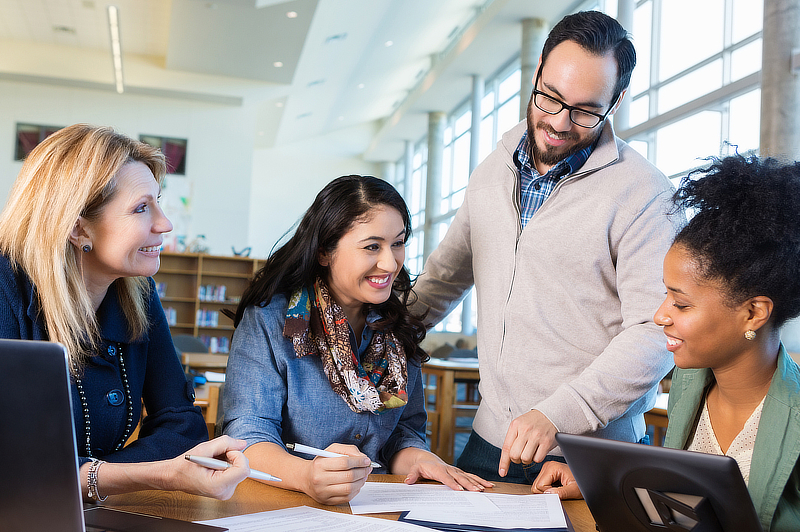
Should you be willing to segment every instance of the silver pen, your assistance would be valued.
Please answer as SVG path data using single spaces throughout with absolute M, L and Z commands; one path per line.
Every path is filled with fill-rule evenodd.
M 219 470 L 224 470 L 233 467 L 230 463 L 220 460 L 212 458 L 192 455 L 185 455 L 185 459 L 189 461 L 210 469 Z M 250 478 L 268 481 L 276 481 L 281 482 L 280 478 L 271 475 L 255 469 L 250 469 L 248 476 Z
M 323 457 L 345 457 L 346 455 L 324 450 L 312 447 L 297 443 L 285 443 L 286 448 L 300 453 Z M 376 468 L 381 468 L 382 466 L 375 462 L 371 462 L 371 467 Z

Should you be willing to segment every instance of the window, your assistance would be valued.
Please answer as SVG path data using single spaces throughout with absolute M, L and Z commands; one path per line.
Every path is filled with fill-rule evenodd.
M 676 180 L 703 163 L 705 157 L 759 149 L 760 95 L 758 75 L 761 65 L 763 0 L 639 0 L 635 9 L 632 32 L 637 53 L 637 63 L 630 86 L 629 129 L 617 132 L 663 171 Z
M 760 112 L 759 74 L 761 66 L 763 0 L 635 0 L 631 33 L 637 53 L 637 63 L 626 100 L 629 107 L 628 124 L 615 124 L 621 137 L 668 175 L 677 179 L 704 163 L 704 157 L 758 149 Z M 415 242 L 409 244 L 407 264 L 412 273 L 421 272 L 423 264 L 423 238 L 430 238 L 439 244 L 463 199 L 468 178 L 472 115 L 469 94 L 450 114 L 444 140 L 443 176 L 437 216 L 425 223 L 425 203 L 427 145 L 424 137 L 415 148 L 412 178 L 404 190 L 414 220 Z M 521 75 L 518 58 L 514 57 L 486 82 L 480 108 L 481 117 L 477 159 L 483 160 L 495 147 L 499 137 L 519 122 Z M 436 329 L 461 332 L 461 323 L 476 324 L 474 290 L 468 297 L 468 304 L 457 307 Z M 617 14 L 619 0 L 583 2 L 576 10 L 601 9 L 613 16 Z M 462 319 L 464 307 L 470 314 Z

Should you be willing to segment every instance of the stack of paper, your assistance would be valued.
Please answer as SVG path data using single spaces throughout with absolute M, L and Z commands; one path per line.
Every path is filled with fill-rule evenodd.
M 476 492 L 456 491 L 441 485 L 413 485 L 367 482 L 356 497 L 350 503 L 351 511 L 356 514 L 402 511 L 402 521 L 446 531 L 479 530 L 506 530 L 567 531 L 572 530 L 567 521 L 558 495 L 508 495 Z
M 425 528 L 402 522 L 358 516 L 323 510 L 305 506 L 297 507 L 197 522 L 203 524 L 228 528 L 229 532 L 371 532 L 378 530 L 388 532 L 425 532 Z

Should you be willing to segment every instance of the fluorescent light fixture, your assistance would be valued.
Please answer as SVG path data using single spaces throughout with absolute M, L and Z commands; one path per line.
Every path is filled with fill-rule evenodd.
M 284 66 L 283 62 L 279 61 L 277 61 L 273 63 L 273 66 L 276 68 L 280 68 Z
M 118 93 L 122 94 L 124 90 L 122 62 L 120 36 L 118 14 L 118 10 L 116 6 L 108 6 L 108 13 L 112 55 L 114 70 L 115 86 Z
M 294 19 L 292 18 L 297 18 L 298 14 L 298 13 L 294 11 L 290 11 L 286 13 L 287 18 Z

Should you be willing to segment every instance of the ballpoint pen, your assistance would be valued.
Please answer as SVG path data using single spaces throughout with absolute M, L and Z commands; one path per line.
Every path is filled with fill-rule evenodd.
M 316 456 L 333 458 L 334 457 L 345 457 L 346 455 L 341 454 L 316 448 L 297 443 L 287 443 L 285 445 L 287 449 L 302 453 Z M 375 462 L 371 462 L 371 466 L 374 468 L 381 468 L 382 466 Z
M 185 455 L 185 459 L 189 461 L 210 469 L 223 470 L 233 467 L 230 463 L 220 460 L 212 458 L 192 455 Z M 274 481 L 281 481 L 281 479 L 279 478 L 255 469 L 250 469 L 249 472 L 248 477 L 259 480 Z

